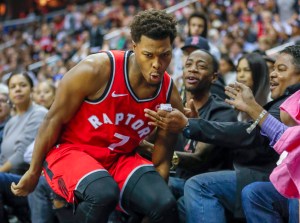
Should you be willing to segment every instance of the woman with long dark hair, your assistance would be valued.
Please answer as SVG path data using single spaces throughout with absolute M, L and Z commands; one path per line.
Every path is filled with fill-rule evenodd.
M 267 65 L 265 60 L 260 54 L 256 53 L 250 53 L 242 56 L 239 60 L 237 66 L 237 81 L 244 84 L 250 88 L 253 92 L 256 101 L 261 105 L 266 104 L 268 100 L 269 90 L 269 74 Z M 249 121 L 249 116 L 243 112 L 240 112 L 238 116 L 239 121 Z

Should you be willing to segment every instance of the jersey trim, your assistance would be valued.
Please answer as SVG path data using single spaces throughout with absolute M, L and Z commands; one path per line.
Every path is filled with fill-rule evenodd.
M 166 101 L 169 102 L 170 102 L 172 90 L 173 90 L 173 83 L 174 85 L 173 80 L 174 79 L 170 78 L 170 82 L 167 92 Z
M 103 175 L 103 172 L 104 173 L 108 173 L 109 172 L 105 169 L 97 169 L 95 170 L 90 172 L 84 175 L 77 183 L 74 190 L 79 190 L 81 193 L 81 190 L 79 189 L 82 182 L 87 181 L 89 182 L 90 181 L 92 182 L 93 181 L 95 177 L 100 177 L 96 175 L 98 174 L 102 174 L 103 176 L 101 177 L 106 177 L 107 175 L 108 174 Z M 85 187 L 84 190 L 89 183 L 87 183 L 87 185 L 82 185 Z
M 113 56 L 111 51 L 102 51 L 108 55 L 110 61 L 111 71 L 109 80 L 105 89 L 102 95 L 97 99 L 93 100 L 85 99 L 85 103 L 86 102 L 90 104 L 97 104 L 101 102 L 109 95 L 110 89 L 111 89 L 113 84 L 112 85 L 115 75 L 115 60 L 114 56 Z

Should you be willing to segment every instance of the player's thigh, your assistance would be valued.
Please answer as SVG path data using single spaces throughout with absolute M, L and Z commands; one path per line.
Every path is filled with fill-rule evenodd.
M 75 149 L 77 148 L 65 147 L 67 148 L 62 147 L 62 148 L 52 150 L 47 156 L 44 165 L 44 171 L 46 179 L 53 191 L 65 199 L 69 202 L 73 202 L 74 196 L 74 190 L 76 190 L 82 185 L 86 185 L 90 181 L 92 181 L 98 178 L 110 176 L 108 173 L 99 162 L 85 152 Z

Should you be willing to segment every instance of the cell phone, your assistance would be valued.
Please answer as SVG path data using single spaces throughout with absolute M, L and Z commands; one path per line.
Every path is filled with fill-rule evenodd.
M 171 104 L 160 104 L 159 109 L 171 112 L 172 111 L 172 107 Z

